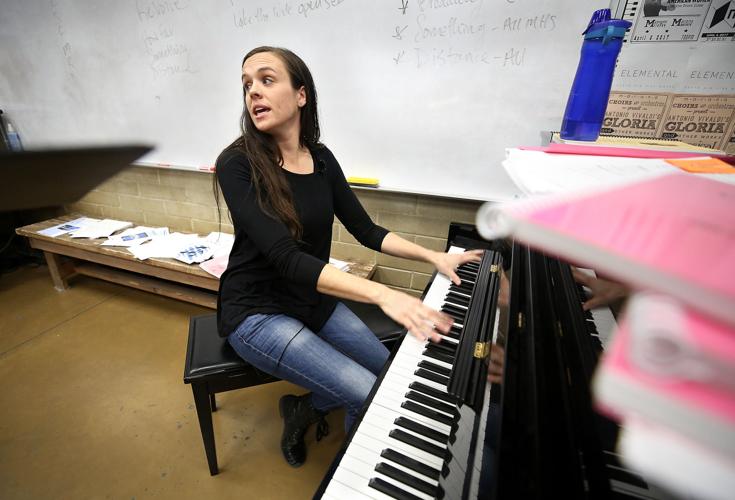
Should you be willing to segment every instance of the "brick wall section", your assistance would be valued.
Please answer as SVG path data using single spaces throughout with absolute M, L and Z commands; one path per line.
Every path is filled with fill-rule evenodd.
M 170 230 L 206 234 L 219 228 L 218 216 L 212 190 L 212 177 L 210 173 L 143 167 L 131 167 L 104 183 L 77 202 L 66 207 L 67 211 L 80 213 L 94 217 L 104 217 L 131 221 L 150 226 L 167 226 Z M 376 223 L 412 242 L 439 251 L 445 249 L 448 226 L 451 221 L 473 223 L 479 202 L 359 189 L 356 193 L 362 204 Z M 336 219 L 333 228 L 332 255 L 339 259 L 349 259 L 377 263 L 374 280 L 418 296 L 423 291 L 433 271 L 430 265 L 378 253 L 361 246 Z M 221 231 L 233 232 L 224 203 L 221 200 Z

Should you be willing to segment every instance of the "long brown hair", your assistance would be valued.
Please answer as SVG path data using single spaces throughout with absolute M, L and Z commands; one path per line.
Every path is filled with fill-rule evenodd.
M 240 122 L 241 136 L 224 150 L 237 149 L 246 154 L 251 168 L 252 181 L 256 191 L 257 201 L 261 209 L 268 214 L 282 221 L 288 228 L 294 238 L 300 240 L 304 232 L 294 206 L 291 190 L 282 168 L 284 159 L 272 136 L 257 129 L 245 103 Z M 258 53 L 269 52 L 279 57 L 284 64 L 288 73 L 294 90 L 304 87 L 306 96 L 306 104 L 300 109 L 300 129 L 299 146 L 314 150 L 323 146 L 319 141 L 320 135 L 317 108 L 317 94 L 311 73 L 302 59 L 288 49 L 266 46 L 260 46 L 248 52 L 243 59 L 241 67 L 248 58 Z M 217 172 L 213 177 L 213 189 L 219 214 L 219 189 Z M 245 100 L 245 91 L 243 87 L 243 99 Z

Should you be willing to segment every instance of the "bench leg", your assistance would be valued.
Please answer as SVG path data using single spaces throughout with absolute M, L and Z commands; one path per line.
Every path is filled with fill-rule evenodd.
M 208 396 L 210 396 L 210 401 L 211 411 L 216 413 L 217 409 L 215 395 L 216 394 L 212 393 Z
M 211 410 L 211 403 L 206 384 L 200 384 L 192 383 L 191 385 L 204 446 L 210 472 L 211 476 L 218 474 L 218 470 L 215 443 Z
M 64 291 L 68 288 L 68 284 L 62 272 L 62 266 L 59 255 L 44 251 L 44 255 L 52 280 L 54 287 L 57 291 Z

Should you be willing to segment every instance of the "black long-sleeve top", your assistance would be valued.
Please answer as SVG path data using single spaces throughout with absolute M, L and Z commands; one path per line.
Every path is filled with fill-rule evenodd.
M 247 316 L 258 313 L 284 313 L 301 321 L 313 331 L 319 331 L 331 314 L 336 304 L 336 298 L 319 293 L 316 289 L 319 275 L 329 259 L 332 235 L 332 226 L 335 215 L 355 238 L 363 245 L 379 251 L 387 230 L 374 224 L 348 185 L 339 164 L 329 149 L 322 147 L 311 151 L 314 163 L 314 172 L 310 174 L 297 174 L 283 170 L 292 191 L 294 205 L 303 227 L 302 242 L 296 242 L 283 222 L 266 214 L 258 205 L 249 162 L 244 152 L 233 149 L 225 150 L 216 161 L 216 176 L 233 221 L 235 238 L 227 269 L 221 277 L 218 298 L 218 328 L 220 336 L 228 336 Z

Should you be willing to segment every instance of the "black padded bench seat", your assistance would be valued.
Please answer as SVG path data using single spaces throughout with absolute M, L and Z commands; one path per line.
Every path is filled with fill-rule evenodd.
M 240 358 L 225 339 L 217 334 L 216 313 L 192 317 L 190 321 L 188 342 L 184 374 L 184 383 L 191 385 L 208 463 L 211 476 L 218 473 L 212 417 L 212 412 L 216 410 L 215 394 L 277 381 L 280 379 L 262 372 Z M 375 305 L 343 300 L 342 302 L 352 310 L 390 350 L 404 331 L 401 326 L 385 315 L 381 309 Z

